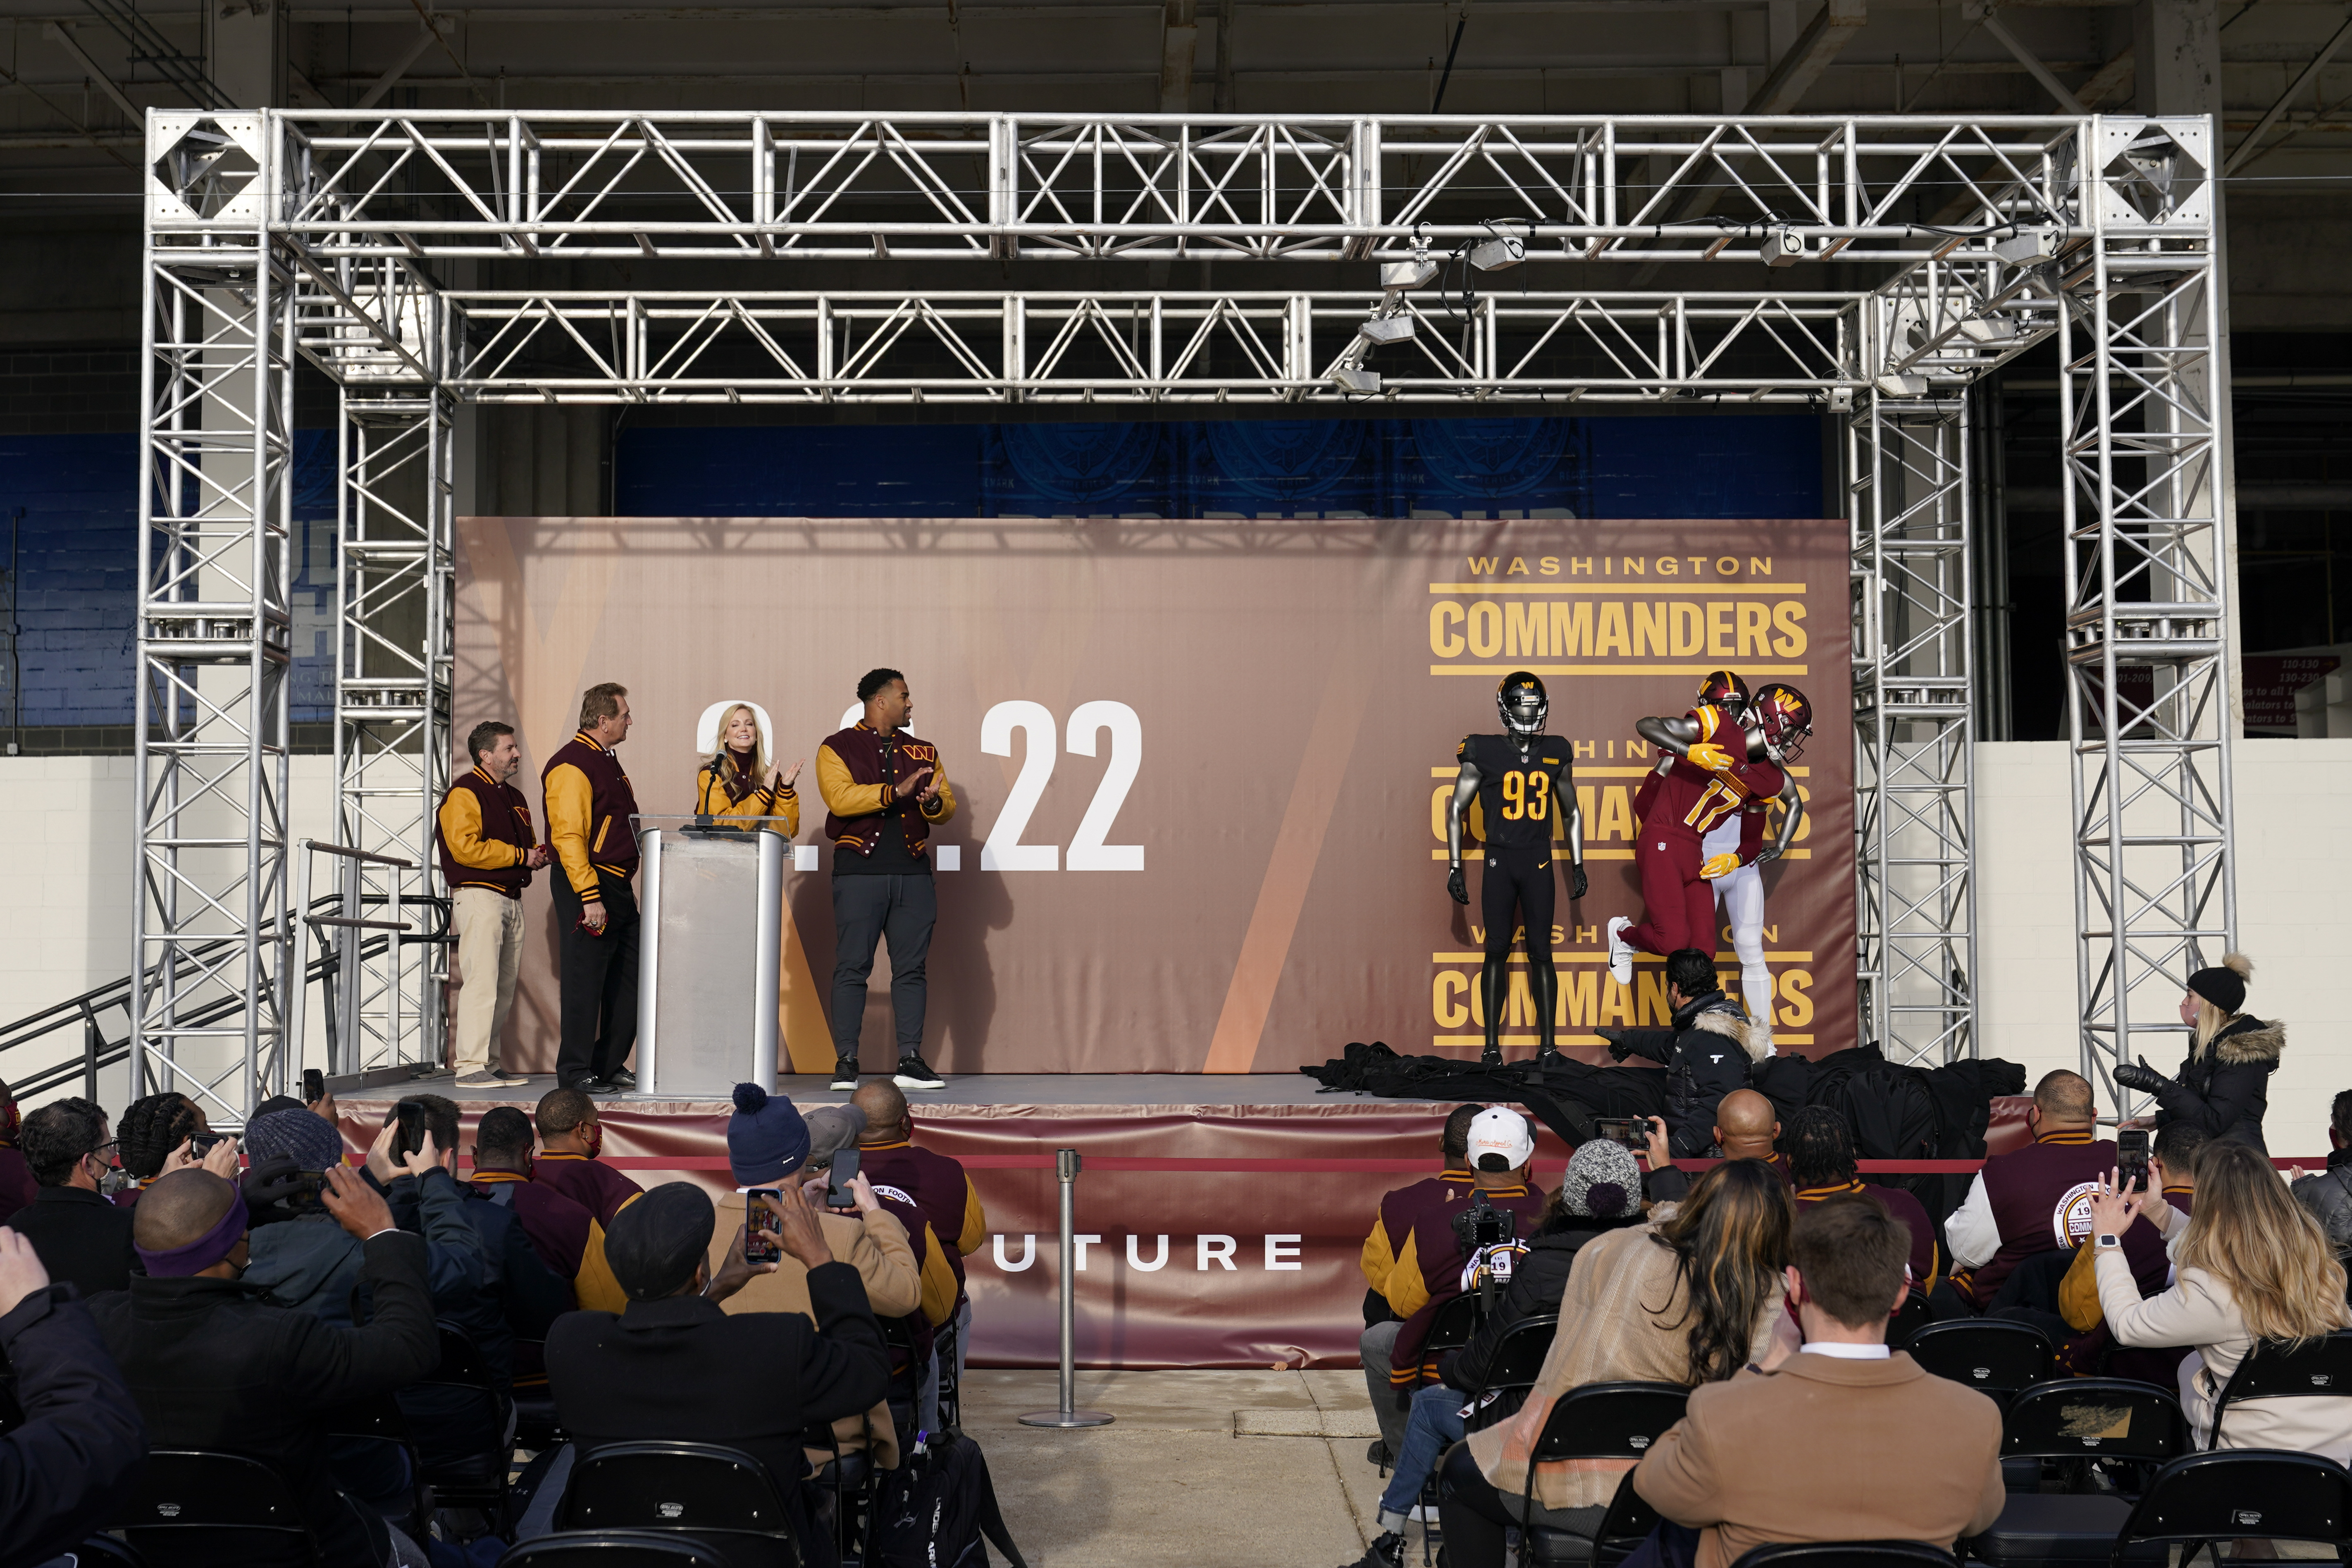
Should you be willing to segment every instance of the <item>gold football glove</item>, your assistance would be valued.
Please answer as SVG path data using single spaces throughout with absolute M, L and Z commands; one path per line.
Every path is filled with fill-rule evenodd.
M 1718 879 L 1729 875 L 1740 868 L 1741 862 L 1739 856 L 1735 852 L 1727 852 L 1711 857 L 1706 860 L 1701 868 L 1702 879 L 1709 880 Z
M 1721 773 L 1732 765 L 1732 758 L 1725 749 L 1709 742 L 1702 742 L 1690 746 L 1685 753 L 1688 760 L 1696 765 L 1709 772 Z

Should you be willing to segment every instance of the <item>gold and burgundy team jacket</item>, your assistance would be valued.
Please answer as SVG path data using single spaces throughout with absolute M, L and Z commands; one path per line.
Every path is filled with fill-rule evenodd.
M 526 798 L 511 785 L 494 780 L 478 765 L 454 782 L 436 815 L 436 837 L 443 874 L 449 888 L 488 888 L 514 900 L 531 883 L 533 873 L 524 862 L 537 838 Z
M 887 738 L 862 721 L 826 738 L 814 760 L 820 792 L 828 810 L 824 833 L 838 848 L 862 855 L 872 853 L 898 795 L 897 785 L 929 763 L 940 788 L 937 797 L 913 813 L 899 813 L 909 855 L 920 859 L 926 852 L 929 827 L 952 819 L 956 801 L 935 747 L 900 730 Z
M 552 754 L 541 773 L 549 837 L 571 886 L 584 902 L 600 898 L 597 872 L 604 871 L 625 879 L 633 877 L 641 863 L 634 820 L 638 811 L 632 786 L 617 758 L 583 731 Z

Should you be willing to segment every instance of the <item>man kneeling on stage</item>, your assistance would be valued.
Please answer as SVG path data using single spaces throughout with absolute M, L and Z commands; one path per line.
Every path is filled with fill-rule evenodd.
M 1676 1157 L 1702 1157 L 1711 1148 L 1717 1106 L 1726 1094 L 1746 1087 L 1752 1052 L 1751 1026 L 1739 1006 L 1725 995 L 1711 955 L 1696 948 L 1682 948 L 1669 954 L 1665 966 L 1671 1016 L 1668 1028 L 1601 1028 L 1597 1031 L 1618 1063 L 1635 1054 L 1665 1065 L 1669 1073 L 1665 1118 L 1670 1150 Z

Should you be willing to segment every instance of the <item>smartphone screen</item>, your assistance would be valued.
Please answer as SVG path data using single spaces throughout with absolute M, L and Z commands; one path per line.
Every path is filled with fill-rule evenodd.
M 755 1188 L 746 1194 L 747 1227 L 744 1248 L 745 1261 L 751 1263 L 780 1262 L 782 1253 L 780 1238 L 780 1217 L 761 1201 L 764 1198 L 781 1201 L 781 1190 L 774 1188 Z
M 1647 1148 L 1646 1131 L 1642 1122 L 1634 1119 L 1596 1119 L 1594 1125 L 1599 1137 L 1618 1142 L 1629 1149 L 1640 1151 Z
M 2126 1186 L 2146 1183 L 2148 1172 L 2148 1132 L 2144 1129 L 2119 1130 L 2116 1140 L 2119 1179 Z
M 404 1102 L 394 1105 L 394 1113 L 398 1128 L 391 1152 L 394 1162 L 404 1162 L 407 1156 L 423 1149 L 426 1131 L 425 1106 L 419 1104 Z
M 325 1089 L 322 1070 L 319 1068 L 304 1068 L 302 1074 L 302 1099 L 306 1104 L 314 1104 L 324 1098 Z
M 849 1209 L 856 1207 L 856 1199 L 850 1189 L 850 1184 L 859 1172 L 859 1151 L 854 1146 L 839 1150 L 834 1154 L 825 1198 L 828 1208 Z
M 209 1133 L 199 1133 L 190 1135 L 191 1154 L 200 1159 L 223 1140 L 226 1134 Z

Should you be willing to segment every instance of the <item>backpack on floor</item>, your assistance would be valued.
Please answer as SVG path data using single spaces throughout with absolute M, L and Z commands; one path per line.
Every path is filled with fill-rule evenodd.
M 1001 1517 L 985 1460 L 976 1442 L 961 1434 L 929 1438 L 927 1446 L 912 1446 L 897 1469 L 886 1473 L 873 1507 L 866 1563 L 873 1568 L 982 1568 L 986 1561 L 985 1539 L 1014 1568 L 1026 1568 Z

